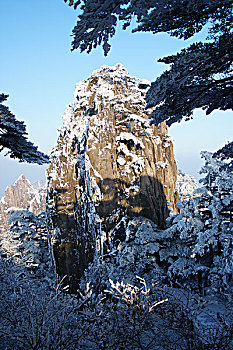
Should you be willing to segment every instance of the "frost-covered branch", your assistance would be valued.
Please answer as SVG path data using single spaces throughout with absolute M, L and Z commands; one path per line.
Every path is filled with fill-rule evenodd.
M 6 100 L 8 96 L 0 93 L 0 152 L 6 149 L 8 150 L 7 154 L 12 158 L 17 158 L 21 162 L 36 163 L 41 165 L 49 162 L 49 157 L 43 153 L 37 150 L 37 147 L 27 140 L 27 135 L 25 123 L 17 120 L 14 115 L 10 112 L 9 108 L 1 104 Z
M 94 2 L 90 0 L 84 1 L 76 1 L 70 0 L 68 5 L 76 8 L 80 5 L 81 13 L 78 17 L 77 23 L 73 30 L 72 50 L 78 49 L 89 52 L 101 44 L 106 56 L 110 49 L 109 41 L 115 34 L 118 21 L 122 22 L 122 28 L 125 29 L 136 22 L 136 26 L 131 32 L 150 32 L 154 34 L 164 32 L 179 38 L 187 39 L 199 32 L 207 25 L 209 34 L 208 41 L 199 42 L 176 54 L 159 60 L 159 61 L 170 65 L 170 69 L 161 75 L 152 85 L 147 94 L 148 107 L 156 107 L 151 116 L 153 123 L 157 125 L 166 120 L 168 125 L 192 118 L 195 108 L 203 108 L 208 115 L 215 109 L 225 110 L 233 108 L 233 86 L 232 75 L 233 53 L 232 49 L 233 17 L 233 2 L 228 0 L 155 0 L 123 0 L 119 1 L 111 0 L 103 0 Z

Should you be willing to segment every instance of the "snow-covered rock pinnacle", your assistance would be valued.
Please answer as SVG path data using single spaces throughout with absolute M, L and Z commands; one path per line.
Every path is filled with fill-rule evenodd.
M 7 232 L 9 228 L 8 218 L 6 211 L 12 208 L 17 210 L 22 209 L 27 209 L 37 215 L 44 211 L 45 202 L 46 194 L 46 186 L 37 186 L 38 188 L 32 185 L 28 179 L 22 173 L 13 185 L 8 186 L 5 191 L 5 196 L 1 198 L 0 203 L 0 231 Z
M 57 263 L 57 271 L 60 277 L 67 275 L 67 282 L 71 286 L 71 290 L 77 288 L 77 283 L 88 263 L 93 260 L 95 256 L 107 253 L 109 245 L 113 245 L 125 238 L 126 227 L 130 217 L 143 216 L 151 220 L 161 228 L 165 227 L 165 220 L 169 213 L 167 200 L 174 211 L 177 198 L 175 187 L 177 170 L 173 152 L 173 146 L 171 138 L 167 134 L 167 128 L 164 122 L 157 127 L 150 125 L 149 116 L 152 110 L 146 110 L 145 94 L 151 84 L 147 81 L 131 77 L 122 64 L 118 64 L 113 67 L 104 66 L 93 72 L 89 78 L 76 84 L 74 99 L 67 107 L 63 117 L 63 126 L 60 130 L 57 145 L 51 153 L 51 164 L 47 172 L 48 188 L 48 207 L 55 259 Z
M 187 174 L 180 170 L 178 170 L 177 175 L 177 177 L 176 188 L 180 196 L 185 197 L 193 194 L 194 191 L 198 188 L 198 184 L 194 177 L 188 174 Z
M 5 191 L 5 195 L 0 202 L 0 258 L 9 258 L 17 267 L 18 272 L 18 276 L 27 276 L 31 279 L 38 279 L 38 283 L 53 283 L 54 276 L 46 225 L 45 211 L 46 193 L 47 192 L 45 184 L 39 182 L 32 184 L 23 174 L 15 181 L 14 185 L 8 186 Z

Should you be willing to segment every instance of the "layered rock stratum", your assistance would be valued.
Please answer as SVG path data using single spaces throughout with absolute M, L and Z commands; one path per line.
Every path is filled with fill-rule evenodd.
M 162 123 L 157 127 L 150 125 L 149 116 L 152 110 L 146 110 L 145 95 L 151 83 L 146 80 L 141 80 L 131 77 L 123 65 L 118 64 L 113 67 L 104 66 L 98 70 L 94 71 L 89 78 L 76 84 L 74 99 L 67 107 L 63 117 L 63 126 L 60 130 L 57 145 L 51 153 L 51 164 L 47 172 L 48 190 L 48 198 L 47 207 L 58 276 L 66 278 L 71 290 L 75 291 L 79 280 L 88 264 L 98 257 L 109 253 L 111 247 L 125 240 L 127 224 L 134 217 L 144 217 L 149 219 L 161 229 L 165 227 L 165 221 L 169 214 L 169 210 L 177 211 L 175 204 L 178 198 L 178 194 L 175 190 L 177 171 L 176 163 L 174 158 L 172 138 L 168 135 L 166 124 Z

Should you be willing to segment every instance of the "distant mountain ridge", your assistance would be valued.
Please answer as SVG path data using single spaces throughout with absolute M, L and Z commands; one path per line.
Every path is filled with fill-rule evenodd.
M 32 185 L 25 175 L 21 174 L 18 178 L 13 185 L 8 186 L 5 191 L 5 196 L 2 197 L 0 201 L 0 231 L 4 230 L 6 232 L 9 228 L 8 217 L 6 213 L 10 208 L 19 209 L 27 209 L 33 213 L 37 215 L 45 210 L 46 192 L 46 184 L 40 181 Z

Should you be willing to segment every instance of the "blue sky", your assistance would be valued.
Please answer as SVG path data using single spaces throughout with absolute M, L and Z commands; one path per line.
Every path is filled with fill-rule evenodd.
M 201 32 L 191 40 L 185 41 L 170 37 L 166 34 L 153 35 L 149 33 L 143 33 L 131 34 L 129 30 L 123 31 L 119 29 L 116 36 L 111 40 L 112 48 L 108 56 L 104 57 L 102 50 L 98 48 L 90 54 L 70 51 L 71 43 L 71 31 L 76 22 L 77 13 L 61 0 L 41 0 L 37 1 L 25 0 L 14 0 L 8 1 L 0 0 L 1 5 L 0 20 L 0 61 L 0 91 L 10 95 L 7 104 L 18 119 L 25 121 L 29 135 L 29 139 L 39 146 L 39 149 L 47 153 L 56 145 L 56 129 L 62 125 L 62 115 L 66 106 L 73 98 L 75 83 L 88 77 L 93 71 L 105 64 L 111 66 L 121 62 L 127 69 L 131 75 L 153 81 L 167 67 L 163 64 L 157 63 L 157 59 L 176 52 L 182 48 L 204 36 Z M 201 150 L 213 151 L 219 148 L 228 140 L 232 139 L 233 130 L 232 111 L 222 112 L 216 111 L 206 118 L 203 111 L 196 111 L 194 120 L 173 125 L 168 131 L 175 139 L 175 152 L 179 167 L 197 178 L 202 162 L 199 154 Z M 0 154 L 0 195 L 2 195 L 6 186 L 13 183 L 23 173 L 33 182 L 44 178 L 45 166 L 29 165 L 4 157 Z

